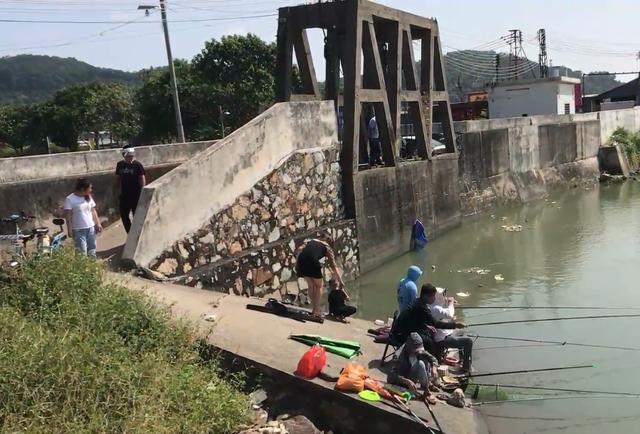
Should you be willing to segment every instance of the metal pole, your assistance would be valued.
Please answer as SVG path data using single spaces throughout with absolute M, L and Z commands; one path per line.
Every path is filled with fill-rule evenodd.
M 166 11 L 165 0 L 159 0 L 160 4 L 161 14 L 166 48 L 171 84 L 171 91 L 173 99 L 176 122 L 176 128 L 179 143 L 184 143 L 185 141 L 184 131 L 182 121 L 180 105 L 175 71 L 171 49 L 168 26 Z
M 224 113 L 223 109 L 221 105 L 219 105 L 219 112 L 221 127 L 221 135 L 223 139 L 225 138 L 225 134 L 224 117 Z

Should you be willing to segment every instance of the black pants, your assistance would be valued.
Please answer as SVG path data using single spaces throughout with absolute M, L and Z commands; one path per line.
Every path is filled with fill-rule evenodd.
M 124 227 L 127 234 L 130 230 L 131 226 L 130 214 L 135 214 L 135 213 L 139 198 L 139 196 L 130 196 L 132 197 L 124 196 L 120 196 L 119 202 L 120 216 Z
M 378 165 L 382 165 L 382 156 L 381 143 L 380 139 L 370 139 L 369 143 L 370 147 L 370 156 L 369 163 L 371 166 Z
M 344 304 L 339 306 L 330 307 L 330 312 L 333 316 L 345 318 L 350 316 L 356 313 L 356 308 L 357 307 Z

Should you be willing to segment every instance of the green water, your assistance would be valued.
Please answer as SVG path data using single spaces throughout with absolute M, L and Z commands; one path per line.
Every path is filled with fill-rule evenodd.
M 448 289 L 450 296 L 462 291 L 470 294 L 468 298 L 457 297 L 461 304 L 472 306 L 570 306 L 638 307 L 638 311 L 569 311 L 550 308 L 542 310 L 457 310 L 458 317 L 468 324 L 485 322 L 569 316 L 640 313 L 640 183 L 629 182 L 625 184 L 573 190 L 522 206 L 495 210 L 489 214 L 464 221 L 463 225 L 434 240 L 424 251 L 406 255 L 362 277 L 351 286 L 352 298 L 359 304 L 361 317 L 386 319 L 395 308 L 395 288 L 409 265 L 416 264 L 427 270 L 420 283 L 428 281 Z M 513 370 L 587 364 L 595 364 L 596 368 L 535 374 L 486 377 L 481 380 L 491 383 L 640 393 L 640 352 L 632 351 L 518 343 L 480 338 L 474 347 L 474 366 L 478 372 Z M 590 398 L 524 402 L 482 406 L 481 410 L 492 433 L 503 434 L 528 433 L 640 433 L 640 399 Z M 592 344 L 640 347 L 640 318 L 626 318 L 534 323 L 470 327 L 469 333 L 496 336 L 580 342 Z M 507 232 L 501 227 L 508 224 L 522 224 L 522 232 Z M 472 267 L 492 270 L 484 275 L 465 271 Z M 545 393 L 528 391 L 523 397 L 538 397 Z M 502 274 L 504 282 L 495 281 L 495 274 Z

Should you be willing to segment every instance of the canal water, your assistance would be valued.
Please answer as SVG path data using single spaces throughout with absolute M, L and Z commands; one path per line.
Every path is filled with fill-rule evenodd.
M 387 319 L 396 307 L 395 293 L 398 282 L 410 265 L 415 264 L 426 270 L 420 283 L 429 282 L 447 289 L 449 294 L 468 293 L 468 298 L 456 297 L 463 306 L 543 306 L 549 309 L 532 310 L 504 309 L 457 309 L 458 318 L 468 324 L 501 321 L 570 316 L 640 313 L 640 183 L 628 182 L 623 184 L 571 190 L 522 206 L 497 209 L 483 216 L 468 219 L 459 227 L 430 242 L 424 251 L 408 254 L 362 277 L 351 285 L 352 298 L 360 307 L 359 315 L 368 319 Z M 507 375 L 478 378 L 477 382 L 511 385 L 640 393 L 640 351 L 537 344 L 478 338 L 474 348 L 474 367 L 478 373 L 575 365 L 594 364 L 593 368 L 515 375 Z M 598 397 L 582 394 L 580 398 L 536 400 L 478 406 L 493 434 L 535 433 L 640 433 L 640 398 Z M 616 319 L 603 319 L 476 326 L 471 327 L 466 333 L 490 336 L 550 340 L 613 346 L 640 347 L 640 317 Z M 511 399 L 527 399 L 564 396 L 574 397 L 578 394 L 515 389 L 502 389 L 511 393 Z M 558 306 L 637 307 L 636 311 L 607 310 L 589 311 L 554 309 Z M 503 226 L 522 225 L 521 232 L 509 232 Z M 495 275 L 501 275 L 504 280 L 497 281 Z

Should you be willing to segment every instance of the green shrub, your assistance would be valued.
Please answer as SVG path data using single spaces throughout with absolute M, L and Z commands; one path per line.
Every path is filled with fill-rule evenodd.
M 634 168 L 640 167 L 640 131 L 636 132 L 631 132 L 619 126 L 612 134 L 609 140 L 609 144 L 616 144 L 620 145 L 626 156 L 631 166 Z
M 197 351 L 199 337 L 190 325 L 172 320 L 166 308 L 157 307 L 141 294 L 104 283 L 102 267 L 93 260 L 65 251 L 51 256 L 31 258 L 0 287 L 0 433 L 24 432 L 45 433 L 91 432 L 215 433 L 233 433 L 248 420 L 249 399 L 241 390 L 242 383 L 237 378 L 223 378 L 215 361 L 202 361 Z

